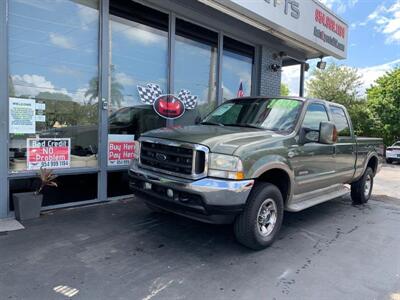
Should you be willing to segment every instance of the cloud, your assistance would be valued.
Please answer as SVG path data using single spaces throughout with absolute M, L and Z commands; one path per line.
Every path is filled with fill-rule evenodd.
M 361 74 L 363 84 L 361 92 L 360 90 L 361 95 L 365 95 L 366 91 L 366 89 L 370 88 L 371 86 L 376 80 L 377 79 L 382 76 L 387 72 L 393 69 L 396 65 L 400 64 L 400 59 L 398 59 L 384 64 L 373 66 L 357 69 L 359 70 L 359 74 Z
M 322 3 L 330 9 L 335 10 L 338 14 L 342 14 L 346 12 L 349 9 L 353 8 L 358 2 L 358 0 L 320 0 L 321 4 Z
M 119 73 L 115 73 L 115 79 L 116 81 L 124 86 L 136 86 L 138 82 L 138 81 L 133 78 L 133 77 L 126 74 L 127 73 L 120 72 Z
M 282 83 L 287 85 L 289 89 L 289 95 L 294 96 L 298 96 L 299 94 L 300 71 L 300 69 L 299 64 L 294 66 L 288 66 L 283 68 L 282 71 L 282 80 L 281 78 Z
M 74 43 L 72 39 L 60 34 L 56 33 L 50 33 L 49 35 L 50 41 L 52 44 L 58 47 L 68 49 L 74 49 L 75 47 Z
M 112 33 L 114 34 L 118 33 L 122 34 L 129 40 L 135 43 L 140 43 L 147 46 L 148 45 L 156 44 L 161 42 L 166 44 L 166 39 L 161 35 L 149 30 L 147 26 L 139 24 L 135 25 L 134 27 L 123 24 L 119 22 L 112 22 Z
M 87 102 L 87 98 L 84 95 L 88 88 L 88 86 L 82 87 L 72 92 L 64 88 L 57 88 L 51 81 L 47 80 L 44 76 L 33 74 L 25 74 L 23 75 L 12 75 L 12 81 L 14 86 L 15 92 L 15 96 L 21 96 L 36 97 L 40 92 L 58 93 L 67 95 L 71 97 L 73 101 L 82 103 Z
M 374 29 L 378 32 L 383 34 L 386 38 L 385 42 L 388 44 L 396 43 L 400 43 L 400 0 L 397 0 L 395 3 L 388 7 L 382 4 L 377 7 L 368 17 L 368 21 L 373 22 L 375 25 Z
M 43 76 L 32 74 L 34 75 L 26 74 L 23 75 L 13 75 L 12 80 L 14 85 L 16 96 L 20 96 L 24 95 L 33 97 L 37 96 L 41 92 L 55 92 L 55 86 Z

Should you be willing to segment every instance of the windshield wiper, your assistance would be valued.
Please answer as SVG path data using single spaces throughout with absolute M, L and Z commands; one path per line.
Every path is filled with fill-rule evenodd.
M 204 122 L 199 123 L 202 125 L 211 125 L 220 126 L 224 126 L 224 124 L 215 122 L 204 121 Z
M 226 126 L 242 127 L 246 127 L 260 129 L 266 129 L 255 125 L 243 123 L 238 123 L 236 124 L 223 124 Z

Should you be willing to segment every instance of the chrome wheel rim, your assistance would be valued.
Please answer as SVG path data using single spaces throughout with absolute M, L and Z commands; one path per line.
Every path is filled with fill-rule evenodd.
M 269 198 L 265 200 L 264 201 L 260 207 L 257 216 L 257 227 L 260 234 L 264 237 L 270 235 L 274 228 L 277 220 L 277 208 L 276 204 L 274 200 L 270 198 Z
M 364 194 L 365 198 L 368 198 L 369 197 L 372 185 L 372 180 L 371 175 L 368 175 L 366 179 L 366 181 L 364 187 Z

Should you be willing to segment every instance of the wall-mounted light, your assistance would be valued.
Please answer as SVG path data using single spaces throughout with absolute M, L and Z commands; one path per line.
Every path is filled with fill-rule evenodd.
M 280 71 L 282 67 L 278 64 L 272 64 L 269 66 L 270 70 L 273 70 L 271 71 L 276 72 Z
M 323 57 L 321 57 L 321 62 L 320 60 L 317 64 L 317 68 L 320 68 L 318 69 L 324 70 L 326 67 L 326 62 L 323 61 Z

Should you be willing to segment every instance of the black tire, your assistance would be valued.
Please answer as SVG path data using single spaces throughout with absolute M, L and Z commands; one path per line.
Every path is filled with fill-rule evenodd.
M 354 205 L 355 204 L 363 204 L 367 203 L 370 198 L 372 192 L 374 180 L 374 173 L 372 169 L 373 168 L 368 167 L 361 178 L 357 181 L 351 184 L 351 197 Z M 368 193 L 366 193 L 366 184 L 368 181 L 370 182 L 369 189 Z
M 164 210 L 155 206 L 152 204 L 146 201 L 145 204 L 149 210 L 150 210 L 155 213 L 164 213 L 164 214 L 168 212 Z
M 393 160 L 389 158 L 386 159 L 387 164 L 392 164 Z
M 261 250 L 271 245 L 275 240 L 280 229 L 282 223 L 284 211 L 283 197 L 279 189 L 274 184 L 258 182 L 251 191 L 244 210 L 236 219 L 234 225 L 234 231 L 237 241 L 247 247 L 256 250 Z M 276 214 L 274 215 L 275 225 L 268 230 L 272 230 L 268 235 L 264 235 L 260 232 L 259 215 L 263 206 L 267 201 L 272 207 L 275 202 Z M 268 219 L 271 219 L 272 215 L 271 212 Z M 266 219 L 264 215 L 264 220 Z

